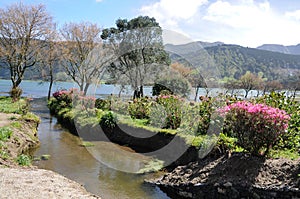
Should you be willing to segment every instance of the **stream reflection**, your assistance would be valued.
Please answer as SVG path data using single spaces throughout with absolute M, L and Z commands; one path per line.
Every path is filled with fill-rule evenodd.
M 46 105 L 46 99 L 35 99 L 32 103 L 32 111 L 40 116 L 42 120 L 38 130 L 38 135 L 41 142 L 41 146 L 33 152 L 34 157 L 40 157 L 41 155 L 48 154 L 51 156 L 49 160 L 42 160 L 33 163 L 40 168 L 55 171 L 83 185 L 88 191 L 100 196 L 104 199 L 133 198 L 137 199 L 141 198 L 150 199 L 169 199 L 159 188 L 143 183 L 143 179 L 148 176 L 122 172 L 118 170 L 115 170 L 97 161 L 85 147 L 80 146 L 81 142 L 80 138 L 71 134 L 60 126 L 55 118 L 50 115 Z M 110 159 L 112 164 L 115 162 L 123 162 L 124 166 L 128 166 L 136 169 L 143 164 L 141 163 L 148 158 L 139 154 L 132 153 L 118 154 L 114 152 L 115 145 L 110 143 L 94 142 L 95 145 L 88 150 L 97 150 L 97 155 Z M 122 161 L 113 161 L 117 158 L 121 158 L 121 157 L 125 159 Z

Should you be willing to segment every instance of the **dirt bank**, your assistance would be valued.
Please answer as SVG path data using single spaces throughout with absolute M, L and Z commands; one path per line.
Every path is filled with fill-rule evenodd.
M 282 158 L 278 159 L 265 159 L 263 158 L 250 156 L 242 153 L 237 153 L 230 156 L 224 156 L 217 158 L 209 157 L 203 160 L 191 163 L 186 166 L 179 166 L 169 173 L 165 175 L 160 179 L 148 181 L 157 185 L 166 192 L 173 198 L 300 198 L 300 175 L 300 159 L 294 161 Z
M 0 191 L 1 199 L 7 198 L 22 199 L 29 199 L 38 198 L 43 199 L 56 198 L 89 199 L 94 199 L 99 197 L 87 192 L 81 185 L 62 176 L 58 174 L 51 171 L 39 169 L 34 169 L 32 168 L 28 169 L 2 168 L 0 171 Z
M 44 199 L 53 198 L 65 198 L 79 199 L 101 198 L 86 191 L 83 186 L 60 175 L 54 172 L 46 170 L 38 169 L 34 167 L 20 167 L 15 161 L 16 157 L 31 148 L 39 146 L 39 141 L 37 137 L 37 128 L 38 124 L 36 121 L 28 119 L 23 119 L 21 115 L 0 113 L 0 127 L 6 126 L 13 130 L 11 137 L 7 141 L 3 142 L 1 150 L 7 155 L 0 155 L 0 198 L 2 199 L 6 198 L 21 199 L 46 198 Z

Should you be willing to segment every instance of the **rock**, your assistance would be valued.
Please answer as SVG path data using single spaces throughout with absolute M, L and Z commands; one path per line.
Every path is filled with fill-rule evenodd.
M 226 194 L 226 190 L 219 187 L 217 189 L 218 193 L 226 195 L 224 194 Z
M 227 188 L 232 187 L 232 183 L 230 182 L 228 182 L 222 185 Z

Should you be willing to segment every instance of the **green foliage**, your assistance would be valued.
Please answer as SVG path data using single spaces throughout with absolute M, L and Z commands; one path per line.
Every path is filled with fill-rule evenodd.
M 22 117 L 21 118 L 26 121 L 31 122 L 40 123 L 41 121 L 41 119 L 36 115 L 30 112 L 26 113 L 28 114 L 22 115 Z
M 273 158 L 287 158 L 293 160 L 298 160 L 296 159 L 300 158 L 300 154 L 296 152 L 293 150 L 286 149 L 283 149 L 279 150 L 271 150 L 268 156 L 268 157 Z
M 196 135 L 206 135 L 207 133 L 207 131 L 210 125 L 211 115 L 214 110 L 212 104 L 212 98 L 206 98 L 202 100 L 199 105 L 199 111 L 200 119 L 199 117 L 198 127 Z
M 153 87 L 152 88 L 152 94 L 153 96 L 166 95 L 172 95 L 173 93 L 167 86 L 159 84 L 160 83 L 155 83 Z
M 91 147 L 95 146 L 94 143 L 86 141 L 82 141 L 82 144 L 81 142 L 80 146 L 87 147 Z
M 8 158 L 10 157 L 8 152 L 3 150 L 0 150 L 0 158 L 2 158 L 4 160 L 10 159 Z
M 128 108 L 129 115 L 134 119 L 148 119 L 149 117 L 150 99 L 147 97 L 143 98 L 134 99 L 129 105 Z
M 110 100 L 106 100 L 99 98 L 97 100 L 96 98 L 95 104 L 95 108 L 105 110 L 110 110 L 111 108 L 111 102 Z
M 18 156 L 16 160 L 17 163 L 22 166 L 30 166 L 31 164 L 31 159 L 28 155 L 22 154 Z
M 176 129 L 180 126 L 182 118 L 182 108 L 183 102 L 179 97 L 172 95 L 168 95 L 170 96 L 159 96 L 157 99 L 157 104 L 158 104 L 162 107 L 156 106 L 157 107 L 153 110 L 156 110 L 155 114 L 156 113 L 160 114 L 159 113 L 157 110 L 161 109 L 163 114 L 158 115 L 156 116 L 163 124 L 162 128 Z
M 168 94 L 174 94 L 180 96 L 185 96 L 183 97 L 189 96 L 190 92 L 190 85 L 187 79 L 183 78 L 179 76 L 173 76 L 171 77 L 165 77 L 157 80 L 154 86 L 153 87 L 152 92 L 153 96 L 159 95 L 163 95 L 162 91 L 167 91 L 171 92 Z
M 277 146 L 275 147 L 282 149 L 295 149 L 299 151 L 300 153 L 300 103 L 296 101 L 291 97 L 286 97 L 284 92 L 280 93 L 272 92 L 270 94 L 262 96 L 262 97 L 256 99 L 255 102 L 258 103 L 262 103 L 266 104 L 275 108 L 278 108 L 286 111 L 290 116 L 289 125 L 287 130 L 288 132 L 287 133 L 280 136 L 280 140 Z
M 13 132 L 11 129 L 12 128 L 6 127 L 0 127 L 0 141 L 4 141 L 4 142 L 6 141 L 12 136 Z
M 245 101 L 241 101 L 227 106 L 221 109 L 220 112 L 222 114 L 226 114 L 226 120 L 224 128 L 224 132 L 227 132 L 227 134 L 237 139 L 237 144 L 256 156 L 257 155 L 262 154 L 267 155 L 272 146 L 276 145 L 278 141 L 279 136 L 285 134 L 288 124 L 290 118 L 285 111 L 280 109 L 268 106 L 264 104 L 253 104 Z
M 26 114 L 27 113 L 29 104 L 28 103 L 26 99 L 21 99 L 13 103 L 13 102 L 12 98 L 3 96 L 0 96 L 0 112 L 7 113 L 24 114 Z
M 127 81 L 126 84 L 131 85 L 134 90 L 134 97 L 138 98 L 143 96 L 143 87 L 146 81 L 151 82 L 151 78 L 158 75 L 164 67 L 170 63 L 169 55 L 164 49 L 162 37 L 162 29 L 156 21 L 155 18 L 151 18 L 147 16 L 140 16 L 130 20 L 124 19 L 118 19 L 116 22 L 116 28 L 114 27 L 102 30 L 101 38 L 109 45 L 117 47 L 114 52 L 118 52 L 117 56 L 117 60 L 110 64 L 108 71 L 111 77 L 115 82 L 119 82 L 121 77 L 125 81 Z
M 112 130 L 116 127 L 117 123 L 117 119 L 111 111 L 108 112 L 101 117 L 101 119 L 99 123 L 102 129 L 112 132 Z
M 22 124 L 20 122 L 16 121 L 13 122 L 9 125 L 15 128 L 21 129 L 22 128 Z

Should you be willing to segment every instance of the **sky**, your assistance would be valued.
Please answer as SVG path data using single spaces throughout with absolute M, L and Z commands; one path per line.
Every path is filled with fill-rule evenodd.
M 255 47 L 266 44 L 296 45 L 300 43 L 300 0 L 21 0 L 25 4 L 44 4 L 48 12 L 53 16 L 54 20 L 59 26 L 68 22 L 80 22 L 87 21 L 98 24 L 102 28 L 114 27 L 116 19 L 123 18 L 130 19 L 142 15 L 146 15 L 156 18 L 162 28 L 177 34 L 172 41 L 176 38 L 179 41 L 181 37 L 191 41 L 202 41 L 211 42 L 220 41 L 229 44 L 236 44 L 249 47 Z M 19 0 L 0 0 L 0 8 L 4 8 L 13 3 L 19 2 Z

